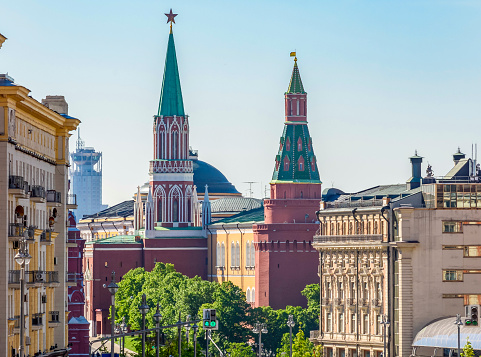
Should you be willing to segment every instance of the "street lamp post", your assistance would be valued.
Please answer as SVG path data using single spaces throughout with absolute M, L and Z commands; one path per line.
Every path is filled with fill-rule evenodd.
M 110 284 L 108 285 L 108 289 L 111 294 L 111 357 L 114 357 L 115 353 L 114 354 L 115 340 L 114 336 L 115 334 L 115 295 L 119 288 L 115 281 L 115 273 L 113 270 Z
M 197 345 L 197 331 L 198 327 L 197 323 L 194 323 L 193 326 L 193 335 L 194 353 L 194 357 L 197 357 L 197 349 L 196 351 Z
M 20 335 L 19 356 L 24 357 L 24 346 L 25 340 L 24 336 L 25 322 L 24 300 L 25 292 L 25 267 L 30 263 L 31 257 L 28 252 L 26 239 L 27 231 L 26 229 L 23 236 L 20 241 L 20 245 L 18 253 L 16 254 L 14 258 L 17 264 L 20 265 L 20 327 Z
M 128 327 L 126 323 L 125 322 L 125 317 L 123 317 L 122 320 L 122 322 L 120 326 L 121 330 L 122 333 L 124 334 L 128 332 Z M 125 357 L 125 336 L 123 336 L 122 339 L 123 340 L 122 345 L 122 353 Z
M 456 357 L 460 357 L 461 356 L 460 351 L 460 328 L 463 324 L 461 320 L 461 318 L 460 314 L 457 314 L 455 323 L 457 326 L 458 339 L 457 344 L 458 356 Z
M 263 332 L 265 334 L 269 333 L 268 332 L 268 331 L 265 324 L 257 322 L 254 327 L 253 330 L 254 333 L 258 333 L 259 335 L 259 340 L 258 344 L 259 346 L 259 350 L 258 357 L 261 357 L 262 355 L 262 345 L 261 341 Z
M 186 318 L 186 337 L 187 347 L 189 343 L 189 332 L 191 327 L 190 324 L 190 320 L 191 316 L 189 315 L 187 315 Z
M 292 329 L 295 325 L 295 323 L 293 319 L 293 315 L 289 315 L 288 317 L 287 326 L 289 327 L 290 341 L 290 357 L 292 357 Z
M 178 329 L 178 357 L 181 357 L 181 353 L 182 351 L 181 347 L 182 335 L 182 329 L 181 318 L 181 314 L 179 311 Z
M 153 319 L 156 324 L 156 357 L 159 357 L 160 341 L 160 324 L 162 317 L 162 316 L 160 313 L 160 305 L 158 301 L 157 305 L 157 309 L 156 312 L 153 316 Z
M 388 321 L 388 316 L 384 314 L 385 315 L 380 316 L 381 321 L 380 322 L 383 326 L 383 340 L 384 346 L 383 353 L 383 357 L 386 357 L 387 349 L 387 328 L 390 324 L 389 319 Z
M 142 315 L 142 357 L 145 357 L 145 342 L 146 338 L 145 329 L 145 317 L 149 310 L 150 309 L 146 301 L 146 296 L 144 293 L 142 296 L 142 303 L 140 307 L 139 306 L 139 310 Z

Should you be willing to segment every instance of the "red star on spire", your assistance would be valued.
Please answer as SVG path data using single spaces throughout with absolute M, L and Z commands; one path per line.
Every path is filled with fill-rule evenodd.
M 172 9 L 170 9 L 170 13 L 165 13 L 165 14 L 167 17 L 168 18 L 167 23 L 172 22 L 170 23 L 175 23 L 175 19 L 174 18 L 179 14 L 173 14 Z

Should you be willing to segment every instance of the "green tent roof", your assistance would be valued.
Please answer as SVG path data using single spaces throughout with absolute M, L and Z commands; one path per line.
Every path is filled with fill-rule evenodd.
M 176 55 L 174 40 L 172 32 L 169 35 L 169 37 L 164 72 L 162 87 L 159 106 L 158 115 L 169 116 L 177 115 L 178 116 L 185 116 L 179 74 Z
M 297 64 L 297 62 L 295 62 L 291 78 L 287 92 L 292 94 L 297 93 L 305 94 L 304 88 L 302 82 Z

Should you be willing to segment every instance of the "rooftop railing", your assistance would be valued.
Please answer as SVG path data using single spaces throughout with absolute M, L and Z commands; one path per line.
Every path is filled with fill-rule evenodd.
M 19 270 L 9 270 L 8 279 L 8 283 L 11 284 L 19 284 L 20 282 L 20 277 L 21 271 Z
M 348 243 L 369 242 L 381 242 L 383 236 L 380 234 L 373 234 L 371 235 L 316 235 L 312 238 L 314 243 Z
M 67 204 L 70 205 L 77 205 L 77 198 L 76 194 L 68 194 L 67 197 Z
M 361 207 L 372 207 L 383 206 L 383 200 L 381 199 L 371 199 L 367 200 L 359 199 L 355 200 L 349 199 L 350 200 L 340 201 L 328 202 L 324 202 L 325 206 L 325 208 L 340 208 Z

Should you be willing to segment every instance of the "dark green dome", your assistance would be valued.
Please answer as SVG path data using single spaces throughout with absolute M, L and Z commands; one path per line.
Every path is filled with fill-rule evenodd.
M 194 185 L 196 185 L 198 194 L 205 193 L 205 185 L 208 185 L 208 190 L 209 194 L 240 194 L 232 183 L 230 183 L 227 179 L 218 169 L 211 165 L 203 161 L 199 160 L 193 160 Z

